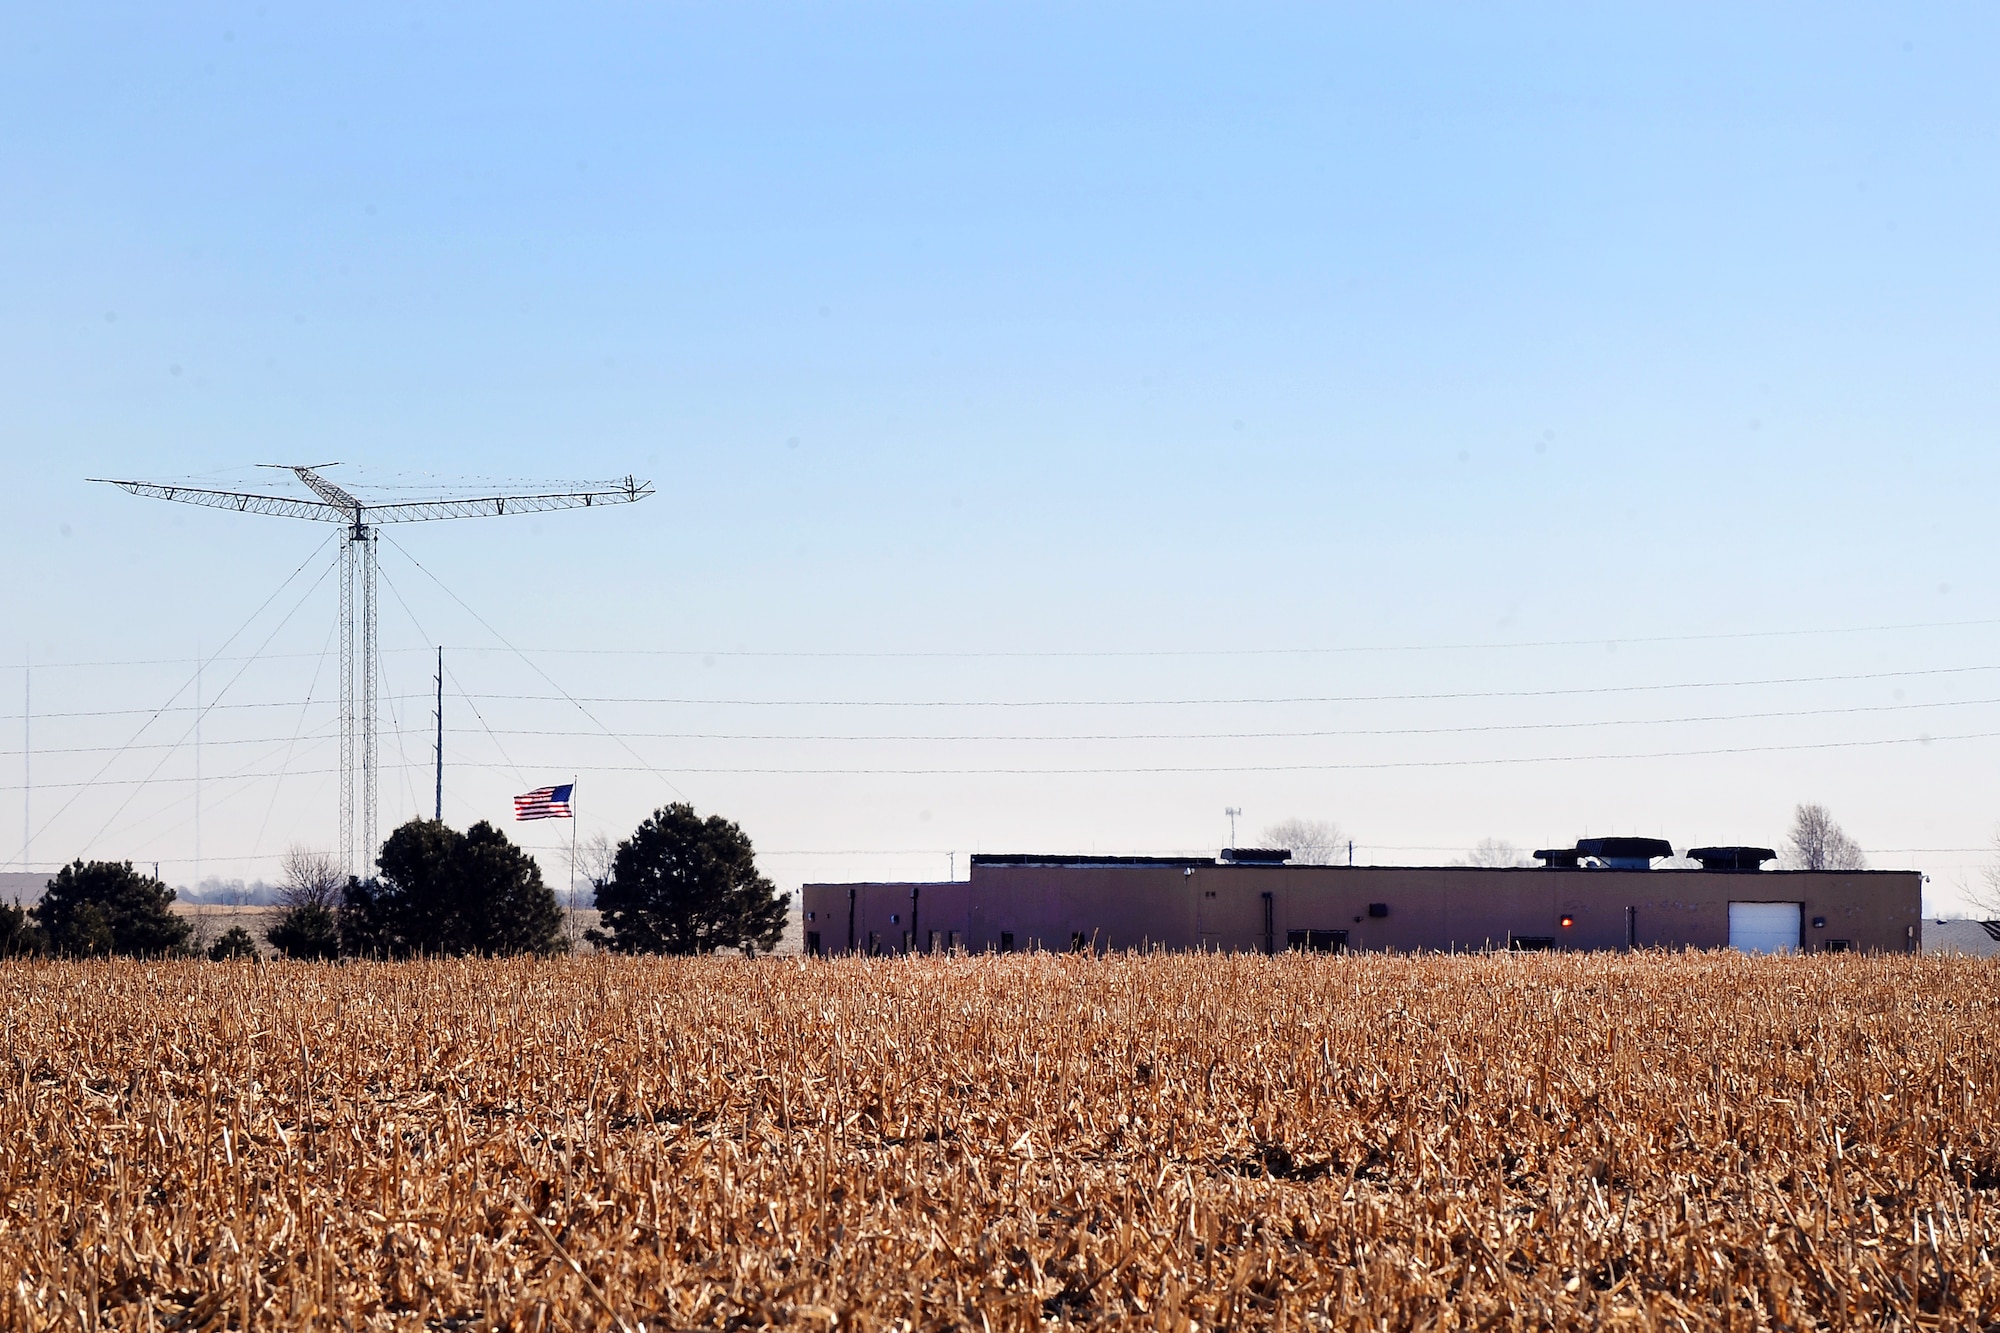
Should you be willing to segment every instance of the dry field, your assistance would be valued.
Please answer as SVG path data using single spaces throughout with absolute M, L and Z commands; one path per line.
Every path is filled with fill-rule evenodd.
M 1018 1328 L 1066 1322 L 1134 1327 L 1982 1327 L 2000 1321 L 2000 966 L 1980 959 L 1686 956 L 976 958 L 972 959 L 469 962 L 399 965 L 13 964 L 0 967 L 6 1051 L 0 1074 L 0 1326 L 11 1328 Z

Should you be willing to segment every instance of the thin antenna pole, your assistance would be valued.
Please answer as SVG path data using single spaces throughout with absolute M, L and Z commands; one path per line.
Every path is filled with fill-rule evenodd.
M 444 735 L 442 708 L 443 688 L 442 661 L 442 648 L 440 644 L 437 650 L 436 702 L 436 738 L 435 807 L 434 820 L 442 822 L 442 782 Z
M 572 916 L 576 910 L 575 897 L 575 873 L 577 857 L 577 833 L 576 792 L 577 778 L 573 774 L 570 797 L 570 811 L 572 830 L 572 851 L 569 860 L 570 882 L 567 906 Z
M 197 666 L 194 698 L 196 715 L 194 724 L 193 886 L 198 893 L 201 883 L 201 809 L 202 743 L 201 727 L 202 715 L 202 679 L 204 663 L 199 637 L 197 643 Z
M 23 837 L 21 857 L 22 871 L 32 871 L 30 858 L 32 835 L 31 808 L 32 790 L 31 702 L 32 698 L 31 677 L 31 644 L 24 644 L 23 673 L 24 701 L 23 712 Z

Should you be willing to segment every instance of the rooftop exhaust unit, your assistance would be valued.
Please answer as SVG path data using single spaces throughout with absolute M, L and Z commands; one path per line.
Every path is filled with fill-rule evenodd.
M 1225 863 L 1251 865 L 1282 865 L 1290 860 L 1292 853 L 1287 849 L 1232 848 L 1221 851 L 1219 859 Z
M 1660 839 L 1629 837 L 1579 839 L 1576 848 L 1581 855 L 1595 859 L 1601 869 L 1650 870 L 1652 860 L 1673 856 L 1672 844 Z
M 1732 872 L 1758 872 L 1764 862 L 1777 859 L 1777 853 L 1771 848 L 1736 846 L 1720 846 L 1691 849 L 1687 856 L 1699 861 L 1704 871 Z
M 1572 849 L 1547 849 L 1534 852 L 1535 857 L 1543 861 L 1545 868 L 1580 868 L 1587 859 L 1593 868 L 1631 870 L 1649 870 L 1653 860 L 1673 856 L 1671 844 L 1664 840 L 1638 837 L 1581 838 Z

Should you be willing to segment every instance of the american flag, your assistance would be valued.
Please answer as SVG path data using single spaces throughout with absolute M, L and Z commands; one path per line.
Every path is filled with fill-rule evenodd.
M 519 821 L 573 817 L 570 802 L 574 783 L 540 788 L 514 798 L 515 818 Z

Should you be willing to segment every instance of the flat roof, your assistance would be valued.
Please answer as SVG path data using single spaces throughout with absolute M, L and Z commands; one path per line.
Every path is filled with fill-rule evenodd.
M 1213 858 L 1181 857 L 1070 855 L 1053 854 L 973 854 L 970 859 L 973 866 L 1166 866 L 1170 867 L 1209 866 L 1218 864 Z

